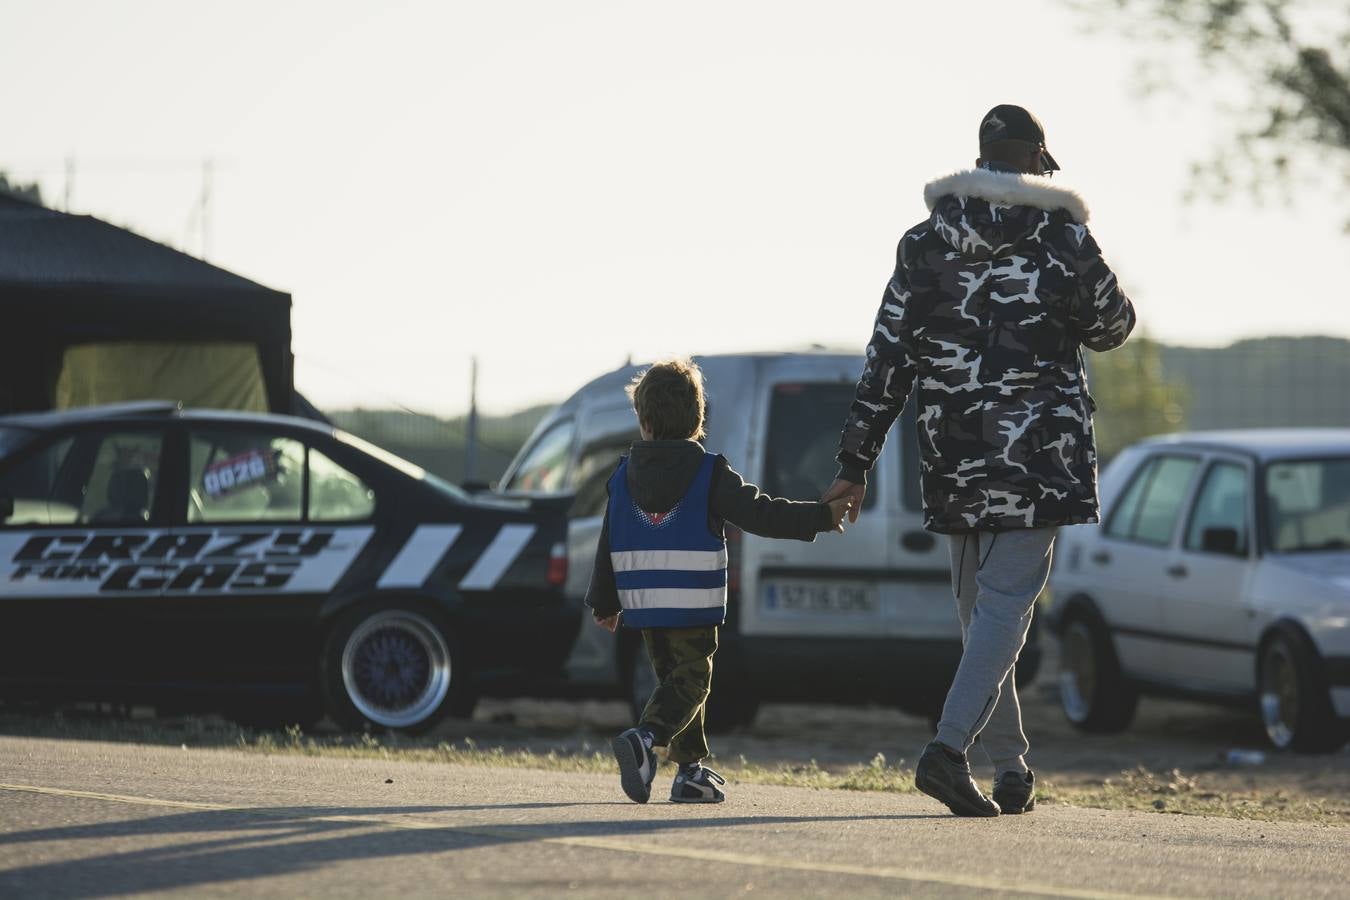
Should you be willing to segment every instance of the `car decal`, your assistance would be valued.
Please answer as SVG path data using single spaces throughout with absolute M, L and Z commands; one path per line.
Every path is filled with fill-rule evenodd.
M 211 595 L 247 593 L 325 593 L 331 591 L 368 542 L 375 530 L 370 526 L 234 527 L 97 531 L 72 530 L 0 533 L 0 599 L 47 597 L 152 596 L 164 594 Z
M 528 524 L 508 524 L 503 526 L 459 583 L 460 590 L 491 590 L 509 568 L 536 532 L 537 526 Z
M 376 586 L 381 589 L 402 588 L 417 588 L 423 585 L 432 571 L 458 539 L 464 528 L 460 525 L 422 525 L 417 527 L 379 578 Z

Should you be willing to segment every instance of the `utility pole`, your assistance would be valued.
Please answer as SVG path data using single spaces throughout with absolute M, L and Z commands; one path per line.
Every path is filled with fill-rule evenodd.
M 474 355 L 471 359 L 471 372 L 470 401 L 466 424 L 466 441 L 464 471 L 464 483 L 473 483 L 476 479 L 478 440 L 478 416 L 476 402 L 478 371 L 478 359 Z
M 75 174 L 75 159 L 73 155 L 68 155 L 65 161 L 65 179 L 63 205 L 63 211 L 69 213 L 71 210 L 71 200 L 73 192 L 73 185 Z
M 211 235 L 210 208 L 214 160 L 209 157 L 203 161 L 201 194 L 199 208 L 200 258 L 205 261 L 210 253 L 210 239 Z

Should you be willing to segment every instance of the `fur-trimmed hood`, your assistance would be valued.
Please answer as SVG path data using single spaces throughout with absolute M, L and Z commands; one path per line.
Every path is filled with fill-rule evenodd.
M 1050 179 L 1038 176 L 977 169 L 959 171 L 932 181 L 924 187 L 924 202 L 931 212 L 942 196 L 974 197 L 1005 206 L 1028 206 L 1047 211 L 1063 209 L 1075 223 L 1084 224 L 1088 223 L 1089 213 L 1085 200 L 1076 191 L 1054 184 Z
M 1029 244 L 1038 241 L 1053 222 L 1063 225 L 1086 223 L 1087 206 L 1076 192 L 1052 184 L 1043 177 L 983 170 L 966 170 L 934 181 L 925 187 L 925 201 L 931 211 L 930 223 L 941 240 L 968 259 L 981 260 L 1003 258 L 1024 252 Z

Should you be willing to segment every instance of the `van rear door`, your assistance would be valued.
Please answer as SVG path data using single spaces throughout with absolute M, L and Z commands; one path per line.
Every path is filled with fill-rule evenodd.
M 906 412 L 869 477 L 869 489 L 856 523 L 848 525 L 846 535 L 821 534 L 813 544 L 744 536 L 741 555 L 742 599 L 739 610 L 739 631 L 746 636 L 785 637 L 959 637 L 948 584 L 946 548 L 923 531 L 917 482 L 905 488 L 903 474 L 918 482 L 915 461 L 906 466 L 903 451 L 913 446 L 913 415 Z M 764 367 L 752 436 L 754 465 L 747 467 L 767 493 L 797 499 L 818 499 L 835 475 L 839 431 L 853 398 L 859 360 L 843 356 L 777 359 Z

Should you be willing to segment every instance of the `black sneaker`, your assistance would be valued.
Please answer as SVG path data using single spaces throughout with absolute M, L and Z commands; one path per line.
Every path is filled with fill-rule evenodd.
M 619 735 L 612 740 L 612 749 L 620 770 L 622 788 L 627 796 L 632 800 L 639 803 L 647 803 L 650 797 L 651 787 L 657 768 L 657 756 L 643 739 L 643 732 L 637 728 L 630 728 Z
M 983 795 L 973 780 L 968 762 L 962 757 L 958 763 L 939 743 L 935 741 L 926 746 L 916 766 L 915 785 L 920 791 L 944 803 L 955 815 L 973 817 L 995 817 L 1001 814 L 999 805 Z
M 1029 771 L 1023 775 L 1016 772 L 1009 771 L 999 774 L 995 779 L 992 797 L 1004 814 L 1018 814 L 1032 811 L 1035 806 L 1035 772 Z
M 699 765 L 692 773 L 682 766 L 673 783 L 670 801 L 682 803 L 722 803 L 725 799 L 725 794 L 718 788 L 726 784 L 725 779 L 713 770 Z

